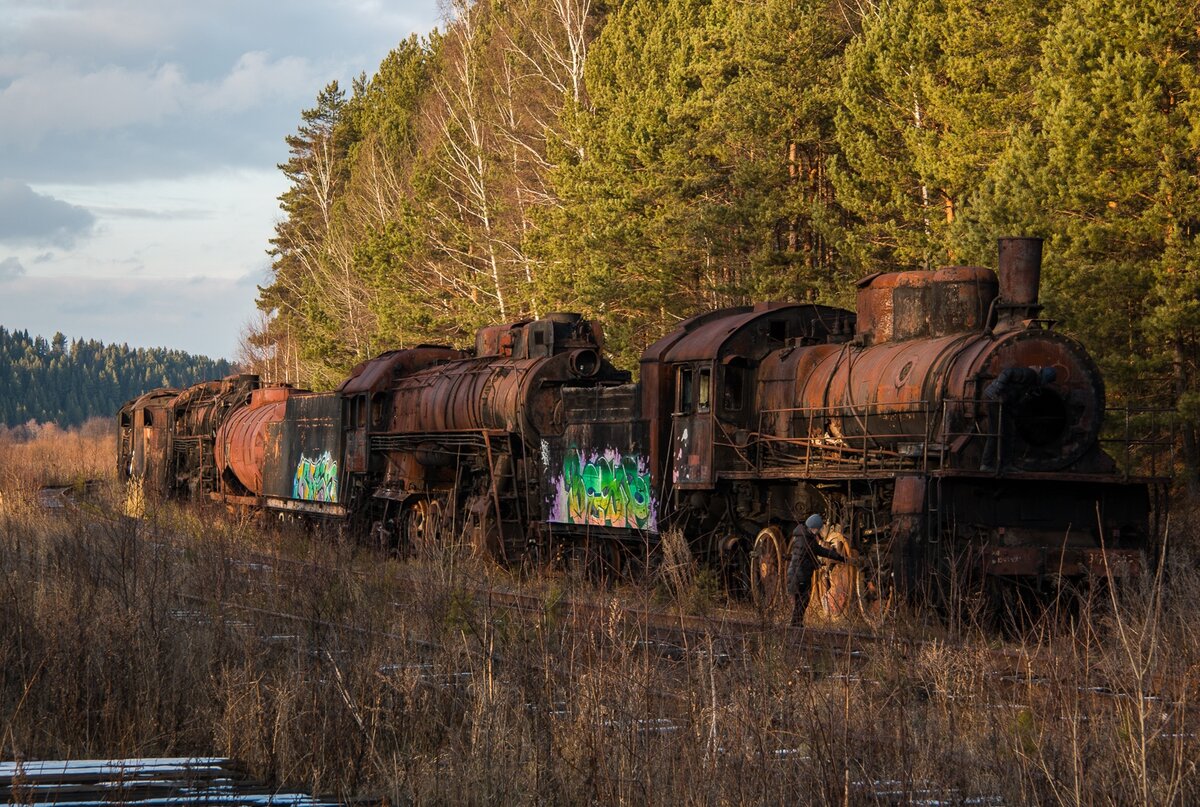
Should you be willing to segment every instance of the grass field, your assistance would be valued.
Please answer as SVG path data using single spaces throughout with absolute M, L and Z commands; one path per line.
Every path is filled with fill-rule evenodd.
M 1199 799 L 1196 697 L 1200 696 L 1199 582 L 1185 534 L 1174 535 L 1168 582 L 1147 581 L 1110 602 L 1107 595 L 1077 619 L 1034 629 L 1017 642 L 980 634 L 874 645 L 863 655 L 812 652 L 780 628 L 731 652 L 712 637 L 668 654 L 646 642 L 637 622 L 621 618 L 623 604 L 654 599 L 654 583 L 605 590 L 556 574 L 527 579 L 454 555 L 420 561 L 384 561 L 332 535 L 276 528 L 215 511 L 146 501 L 141 519 L 105 519 L 97 506 L 49 512 L 37 503 L 37 487 L 112 476 L 113 444 L 104 427 L 71 434 L 52 429 L 0 440 L 0 758 L 13 759 L 203 755 L 231 756 L 267 780 L 341 797 L 369 797 L 396 803 L 898 803 L 1189 804 Z M 490 580 L 540 595 L 545 606 L 533 615 L 482 604 L 466 590 Z M 563 593 L 611 604 L 612 620 L 582 631 L 560 607 Z M 930 632 L 925 620 L 901 614 L 883 629 L 901 636 Z M 106 509 L 119 510 L 127 493 L 110 485 Z M 677 599 L 689 611 L 708 607 L 696 594 Z

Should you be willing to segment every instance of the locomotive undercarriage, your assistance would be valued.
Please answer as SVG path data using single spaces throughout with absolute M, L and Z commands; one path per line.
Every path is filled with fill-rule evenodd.
M 815 579 L 815 600 L 826 617 L 859 616 L 876 623 L 900 603 L 927 605 L 948 616 L 986 615 L 988 619 L 1017 610 L 1029 615 L 1052 601 L 1061 604 L 1063 591 L 1084 592 L 1097 580 L 1126 580 L 1140 573 L 1148 563 L 1142 552 L 1156 528 L 1144 522 L 1144 514 L 1162 505 L 1145 500 L 1151 488 L 1143 483 L 1081 478 L 1064 484 L 1061 475 L 1048 493 L 1045 479 L 1002 479 L 989 474 L 958 475 L 938 473 L 893 477 L 752 482 L 744 480 L 725 482 L 713 490 L 679 493 L 674 525 L 688 535 L 698 557 L 719 568 L 731 593 L 747 596 L 767 611 L 785 606 L 784 587 L 791 531 L 809 513 L 820 512 L 834 529 L 828 530 L 823 542 L 854 560 L 847 565 L 824 562 Z
M 479 555 L 512 563 L 536 550 L 540 531 L 529 515 L 538 494 L 522 443 L 511 434 L 500 432 L 472 432 L 449 435 L 380 435 L 373 438 L 372 449 L 386 461 L 373 494 L 375 503 L 371 529 L 374 543 L 394 553 L 432 555 L 444 548 L 467 548 Z

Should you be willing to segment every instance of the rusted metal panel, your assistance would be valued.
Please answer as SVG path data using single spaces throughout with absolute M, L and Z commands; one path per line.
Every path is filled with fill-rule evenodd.
M 282 419 L 268 423 L 264 445 L 263 495 L 277 499 L 294 499 L 302 502 L 341 503 L 345 492 L 341 463 L 343 453 L 341 419 L 341 400 L 336 393 L 307 393 L 291 395 L 284 401 L 285 411 Z
M 990 269 L 970 266 L 944 267 L 935 272 L 932 279 L 932 287 L 930 335 L 934 337 L 961 332 L 980 331 L 986 327 L 989 313 L 997 294 L 998 285 L 996 276 Z
M 981 569 L 985 574 L 1009 577 L 1077 577 L 1083 575 L 1126 579 L 1136 577 L 1144 568 L 1142 554 L 1139 550 L 1119 549 L 1071 549 L 1059 550 L 1035 547 L 992 547 L 985 552 L 980 563 Z
M 637 385 L 563 390 L 566 426 L 561 438 L 543 438 L 539 451 L 543 471 L 542 494 L 546 519 L 560 530 L 588 531 L 597 528 L 658 532 L 660 500 L 650 473 L 651 467 L 646 452 L 646 422 L 641 416 Z
M 674 454 L 671 459 L 672 483 L 682 489 L 711 487 L 714 480 L 713 455 L 713 420 L 711 412 L 704 412 L 675 417 L 673 444 Z
M 931 338 L 971 331 L 982 331 L 986 327 L 988 314 L 996 298 L 998 285 L 996 276 L 990 269 L 968 266 L 944 267 L 936 271 L 921 270 L 872 275 L 858 282 L 858 332 L 862 344 L 881 344 L 887 342 Z
M 140 479 L 155 492 L 167 493 L 172 429 L 172 402 L 180 392 L 172 388 L 163 388 L 148 392 L 125 404 L 118 414 L 118 468 L 121 479 Z
M 923 513 L 926 508 L 926 495 L 927 481 L 923 476 L 909 475 L 897 476 L 891 509 L 893 516 L 914 515 Z
M 1140 551 L 1151 534 L 1149 493 L 1145 485 L 1118 483 L 1111 478 L 1083 481 L 1014 478 L 994 479 L 956 477 L 939 480 L 935 511 L 929 527 L 933 538 L 981 541 L 991 548 L 1006 550 L 993 558 L 1003 559 L 1002 574 L 1083 573 L 1088 569 L 1058 572 L 1055 568 L 1032 568 L 1028 564 L 1045 564 L 1044 559 L 1069 550 L 1075 554 L 1067 556 L 1070 563 L 1103 561 L 1103 557 L 1080 554 L 1087 550 L 1105 549 L 1113 552 Z

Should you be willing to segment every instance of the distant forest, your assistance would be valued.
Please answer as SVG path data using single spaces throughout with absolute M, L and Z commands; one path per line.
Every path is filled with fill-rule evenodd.
M 80 425 L 90 417 L 113 417 L 121 404 L 150 389 L 166 386 L 181 386 L 230 374 L 234 367 L 228 362 L 161 348 L 131 348 L 126 345 L 107 345 L 94 340 L 67 340 L 61 332 L 48 341 L 41 336 L 31 337 L 27 331 L 9 331 L 0 326 L 0 425 L 11 427 L 33 421 L 55 423 L 63 427 Z
M 609 350 L 622 366 L 635 370 L 640 349 L 697 311 L 772 299 L 853 305 L 855 279 L 874 272 L 968 264 L 994 267 L 997 236 L 1035 235 L 1047 238 L 1042 288 L 1046 316 L 1083 340 L 1106 374 L 1109 403 L 1173 408 L 1193 471 L 1200 456 L 1200 40 L 1195 0 L 762 0 L 450 0 L 445 29 L 398 43 L 372 76 L 324 87 L 300 117 L 283 171 L 289 182 L 273 242 L 273 274 L 257 301 L 263 315 L 242 345 L 247 366 L 275 379 L 329 389 L 355 364 L 381 351 L 426 342 L 469 344 L 477 326 L 575 310 L 602 321 Z

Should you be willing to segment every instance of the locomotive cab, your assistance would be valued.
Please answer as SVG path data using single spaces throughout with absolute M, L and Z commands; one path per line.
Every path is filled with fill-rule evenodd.
M 747 470 L 745 448 L 748 434 L 758 429 L 762 412 L 769 407 L 756 397 L 758 367 L 765 356 L 791 345 L 831 343 L 845 339 L 854 330 L 854 314 L 825 306 L 779 303 L 764 304 L 726 309 L 688 319 L 678 329 L 646 350 L 642 357 L 643 409 L 651 418 L 652 439 L 659 459 L 654 466 L 667 468 L 672 486 L 680 490 L 704 490 L 713 488 L 720 475 L 715 469 Z M 669 412 L 656 405 L 656 400 L 672 403 Z

